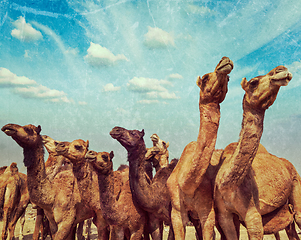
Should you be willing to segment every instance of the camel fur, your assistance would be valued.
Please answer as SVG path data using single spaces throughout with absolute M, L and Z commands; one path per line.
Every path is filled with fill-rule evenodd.
M 11 240 L 14 239 L 14 232 L 17 222 L 20 218 L 21 226 L 21 236 L 23 239 L 23 229 L 25 221 L 24 217 L 26 208 L 30 201 L 27 186 L 27 178 L 25 174 L 19 172 L 18 169 L 17 164 L 13 162 L 9 167 L 2 167 L 0 170 L 0 200 L 1 216 L 3 223 L 2 228 L 1 239 L 5 240 L 7 239 Z
M 217 65 L 214 71 L 203 76 L 202 78 L 198 77 L 197 84 L 200 89 L 199 109 L 200 113 L 200 124 L 198 137 L 196 142 L 192 142 L 187 145 L 184 150 L 177 165 L 171 174 L 167 181 L 168 190 L 171 197 L 172 208 L 171 215 L 172 222 L 175 234 L 175 239 L 184 239 L 189 218 L 188 212 L 196 219 L 199 219 L 201 226 L 203 239 L 207 240 L 212 239 L 214 232 L 215 217 L 213 197 L 213 187 L 210 179 L 206 173 L 211 159 L 214 153 L 220 116 L 220 104 L 225 98 L 227 91 L 229 78 L 228 74 L 233 70 L 233 63 L 228 57 L 223 57 Z
M 283 66 L 278 66 L 265 75 L 256 77 L 248 81 L 244 78 L 241 84 L 245 92 L 243 100 L 243 118 L 241 131 L 239 141 L 236 145 L 230 144 L 224 150 L 222 156 L 223 162 L 217 174 L 215 181 L 215 186 L 214 197 L 217 209 L 217 219 L 227 239 L 238 239 L 234 221 L 233 214 L 246 225 L 250 240 L 258 239 L 262 239 L 264 234 L 262 219 L 261 215 L 265 215 L 282 206 L 290 199 L 295 209 L 297 200 L 295 195 L 297 192 L 292 189 L 295 184 L 297 189 L 300 188 L 300 182 L 296 181 L 292 182 L 291 179 L 293 177 L 292 168 L 281 168 L 279 161 L 271 161 L 267 164 L 261 165 L 262 171 L 277 169 L 277 178 L 282 180 L 269 189 L 269 188 L 275 180 L 274 179 L 261 189 L 264 197 L 260 196 L 260 185 L 264 182 L 256 181 L 256 177 L 262 177 L 261 174 L 254 175 L 252 164 L 259 147 L 260 140 L 263 130 L 263 123 L 265 111 L 273 104 L 277 96 L 280 86 L 285 86 L 292 78 L 291 73 Z M 258 164 L 263 164 L 263 161 L 257 161 Z M 286 166 L 283 162 L 282 166 Z
M 54 240 L 67 240 L 75 238 L 75 228 L 76 224 L 84 220 L 93 216 L 93 212 L 87 209 L 80 196 L 76 180 L 71 170 L 59 172 L 51 182 L 46 174 L 44 159 L 44 151 L 42 139 L 40 134 L 41 130 L 41 126 L 28 125 L 22 126 L 15 124 L 7 124 L 0 129 L 11 137 L 23 148 L 24 160 L 23 159 L 24 164 L 27 169 L 27 184 L 31 202 L 44 210 L 44 212 L 49 221 L 50 229 L 52 236 Z

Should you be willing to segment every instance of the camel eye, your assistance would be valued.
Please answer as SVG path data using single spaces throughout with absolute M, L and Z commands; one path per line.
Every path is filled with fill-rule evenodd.
M 30 128 L 25 127 L 24 129 L 26 132 L 27 133 L 31 135 L 33 135 L 33 130 Z
M 106 155 L 102 155 L 103 160 L 107 162 L 108 160 L 108 156 Z
M 251 87 L 256 87 L 258 85 L 259 81 L 259 80 L 255 78 L 256 79 L 251 79 L 249 84 L 250 84 Z
M 75 145 L 75 149 L 77 150 L 81 150 L 82 148 L 82 146 L 80 145 Z

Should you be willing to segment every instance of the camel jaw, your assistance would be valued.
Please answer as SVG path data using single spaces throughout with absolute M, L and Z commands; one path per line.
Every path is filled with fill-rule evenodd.
M 7 135 L 9 136 L 13 136 L 17 133 L 17 129 L 13 126 L 15 125 L 9 124 L 8 124 L 4 126 L 0 129 Z
M 227 74 L 228 74 L 233 70 L 234 66 L 233 62 L 227 57 L 223 57 L 222 59 L 216 68 L 216 70 L 215 71 L 220 73 Z
M 287 86 L 290 81 L 292 78 L 293 77 L 291 73 L 287 70 L 283 71 L 282 71 L 273 76 L 272 76 L 271 80 L 274 85 L 281 86 Z

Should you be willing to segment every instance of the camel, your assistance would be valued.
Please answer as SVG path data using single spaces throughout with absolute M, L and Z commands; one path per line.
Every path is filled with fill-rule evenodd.
M 203 238 L 206 240 L 212 239 L 214 233 L 215 217 L 213 197 L 213 188 L 210 179 L 206 173 L 215 148 L 220 116 L 220 104 L 225 98 L 227 91 L 229 78 L 228 74 L 233 70 L 233 63 L 228 57 L 223 57 L 217 65 L 214 71 L 203 76 L 202 78 L 198 77 L 197 84 L 200 89 L 199 109 L 200 113 L 200 124 L 198 137 L 196 142 L 191 142 L 185 147 L 177 165 L 171 174 L 167 181 L 167 186 L 171 197 L 172 209 L 171 214 L 172 224 L 174 229 L 175 239 L 185 239 L 186 227 L 189 220 L 188 212 L 196 219 L 200 220 Z
M 141 239 L 143 234 L 146 219 L 145 212 L 134 203 L 128 179 L 128 167 L 126 170 L 126 181 L 122 180 L 120 176 L 121 175 L 120 170 L 113 171 L 113 164 L 112 159 L 114 155 L 113 152 L 108 153 L 106 152 L 102 152 L 88 151 L 85 156 L 86 160 L 93 166 L 94 171 L 97 171 L 99 179 L 100 187 L 101 203 L 105 218 L 109 223 L 111 227 L 110 235 L 110 239 L 118 239 L 123 240 L 126 233 L 129 232 L 128 239 Z M 121 188 L 116 199 L 116 184 L 119 185 L 121 181 L 121 187 L 117 186 L 117 189 Z
M 52 236 L 54 240 L 67 240 L 75 238 L 75 228 L 76 224 L 86 219 L 91 218 L 94 214 L 82 201 L 78 188 L 77 182 L 71 170 L 59 172 L 52 181 L 49 180 L 46 174 L 44 159 L 44 151 L 42 139 L 40 134 L 41 130 L 41 126 L 28 125 L 22 126 L 15 124 L 7 124 L 0 129 L 18 143 L 23 149 L 24 158 L 23 163 L 27 169 L 27 184 L 31 202 L 44 210 L 44 212 L 49 221 L 50 229 Z
M 153 147 L 147 149 L 146 158 L 147 161 L 151 161 L 157 173 L 161 168 L 166 167 L 167 167 L 169 163 L 169 152 L 167 149 L 169 146 L 169 142 L 166 143 L 165 141 L 161 140 L 157 134 L 155 133 L 156 134 L 152 134 L 151 137 L 150 137 L 153 143 Z
M 97 228 L 98 234 L 98 239 L 108 239 L 109 235 L 109 226 L 108 222 L 104 219 L 103 212 L 101 206 L 101 201 L 100 197 L 98 180 L 98 176 L 96 172 L 92 170 L 91 166 L 85 161 L 85 155 L 88 150 L 89 142 L 90 141 L 76 140 L 71 143 L 71 147 L 68 142 L 60 142 L 56 147 L 56 153 L 65 157 L 72 163 L 74 176 L 76 177 L 79 187 L 80 194 L 83 201 L 94 213 L 96 217 L 93 220 L 93 221 Z M 66 152 L 64 146 L 68 146 L 75 152 Z M 69 153 L 74 153 L 74 156 Z
M 286 86 L 292 78 L 291 73 L 283 66 L 278 66 L 265 75 L 253 78 L 249 81 L 243 78 L 241 85 L 245 92 L 243 100 L 243 113 L 242 128 L 240 133 L 239 142 L 230 144 L 225 148 L 221 157 L 223 161 L 216 175 L 214 190 L 214 198 L 217 210 L 217 219 L 227 239 L 238 239 L 233 218 L 233 214 L 246 225 L 250 240 L 257 239 L 262 239 L 264 234 L 262 219 L 261 215 L 267 214 L 284 205 L 288 200 L 293 206 L 296 212 L 295 217 L 296 223 L 301 227 L 300 214 L 299 210 L 301 206 L 298 192 L 301 186 L 300 177 L 294 173 L 295 169 L 287 160 L 275 161 L 276 157 L 265 158 L 255 162 L 253 161 L 260 145 L 260 141 L 263 131 L 263 123 L 265 112 L 274 102 L 281 86 Z M 254 173 L 252 164 L 258 164 L 256 177 Z
M 25 220 L 24 216 L 26 208 L 29 203 L 29 195 L 27 187 L 27 178 L 25 174 L 19 172 L 17 165 L 14 161 L 9 167 L 2 167 L 0 170 L 0 207 L 3 212 L 1 216 L 3 220 L 1 239 L 10 239 L 10 240 L 14 239 L 14 231 L 18 220 L 20 219 L 21 225 L 20 233 L 23 239 L 23 231 Z
M 149 221 L 150 222 L 149 229 L 151 235 L 153 239 L 162 239 L 162 222 L 164 221 L 167 225 L 171 226 L 170 211 L 170 199 L 166 185 L 166 181 L 175 166 L 177 161 L 172 161 L 168 166 L 163 168 L 158 171 L 152 180 L 149 178 L 145 168 L 145 156 L 147 151 L 143 137 L 144 135 L 144 130 L 141 131 L 137 130 L 130 130 L 120 127 L 115 127 L 109 132 L 112 138 L 117 140 L 128 152 L 129 170 L 129 178 L 131 191 L 134 199 L 138 205 L 148 213 Z M 172 234 L 171 230 L 169 234 Z M 172 235 L 169 236 L 171 239 Z

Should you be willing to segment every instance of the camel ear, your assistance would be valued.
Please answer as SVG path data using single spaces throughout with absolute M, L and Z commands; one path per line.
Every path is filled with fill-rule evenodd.
M 169 142 L 167 142 L 166 147 L 167 149 L 169 146 Z
M 86 143 L 87 148 L 89 148 L 89 140 L 87 140 Z
M 201 77 L 199 75 L 196 82 L 197 86 L 201 87 L 199 86 L 201 86 Z
M 112 160 L 114 156 L 114 152 L 112 150 L 109 155 L 110 155 L 110 159 Z
M 39 125 L 38 124 L 37 130 L 37 134 L 40 134 L 41 130 L 41 126 Z
M 247 79 L 245 78 L 243 78 L 241 82 L 242 89 L 243 88 L 246 92 L 247 84 Z
M 143 128 L 141 132 L 142 136 L 142 138 L 145 134 L 144 130 Z

